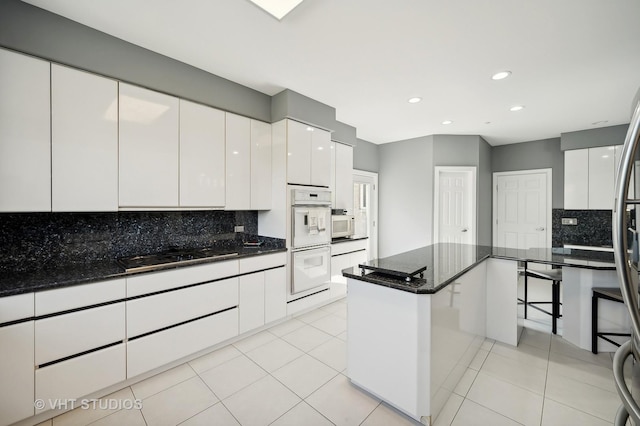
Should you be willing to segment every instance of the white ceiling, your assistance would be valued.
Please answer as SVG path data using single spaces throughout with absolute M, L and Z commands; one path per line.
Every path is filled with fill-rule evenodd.
M 285 87 L 336 108 L 338 120 L 356 127 L 358 137 L 378 144 L 433 134 L 479 134 L 493 145 L 557 137 L 564 132 L 628 123 L 632 99 L 640 84 L 640 0 L 305 0 L 280 22 L 247 0 L 26 0 L 29 3 L 273 96 Z M 501 70 L 512 70 L 511 78 L 493 82 L 490 75 Z M 423 102 L 409 105 L 408 98 L 422 96 Z M 526 105 L 521 112 L 508 111 L 515 104 Z M 442 120 L 453 120 L 453 124 L 441 125 Z M 592 125 L 605 119 L 608 123 Z

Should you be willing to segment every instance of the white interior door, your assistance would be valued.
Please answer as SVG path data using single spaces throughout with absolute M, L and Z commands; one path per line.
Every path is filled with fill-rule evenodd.
M 434 243 L 449 243 L 476 244 L 476 167 L 435 167 L 434 219 Z
M 494 173 L 494 206 L 493 210 L 494 220 L 494 246 L 523 249 L 535 247 L 550 247 L 551 239 L 551 169 L 514 172 Z
M 378 257 L 378 227 L 377 223 L 378 219 L 378 173 L 356 170 L 354 170 L 353 175 L 354 197 L 353 204 L 353 208 L 355 223 L 355 236 L 369 236 L 368 242 L 367 253 L 368 260 L 375 259 Z

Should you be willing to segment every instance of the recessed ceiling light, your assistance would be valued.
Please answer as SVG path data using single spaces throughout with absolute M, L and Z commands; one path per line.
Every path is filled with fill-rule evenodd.
M 508 71 L 502 71 L 494 74 L 491 78 L 494 80 L 501 80 L 506 78 L 510 76 L 512 72 Z
M 454 123 L 450 120 L 446 120 L 444 121 L 440 124 L 447 125 Z
M 600 120 L 602 121 L 597 121 L 592 123 L 592 125 L 600 125 L 608 123 L 608 120 Z
M 280 20 L 301 3 L 304 0 L 249 0 L 273 16 L 277 19 Z
M 519 111 L 525 108 L 521 105 L 517 105 L 512 107 L 511 106 L 510 111 L 514 112 Z
M 423 99 L 420 97 L 413 97 L 407 100 L 409 101 L 407 102 L 412 103 L 418 103 Z

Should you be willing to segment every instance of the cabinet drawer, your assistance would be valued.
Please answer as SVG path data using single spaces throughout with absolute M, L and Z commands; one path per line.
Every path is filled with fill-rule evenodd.
M 336 243 L 331 245 L 331 255 L 334 256 L 356 251 L 362 250 L 366 250 L 368 245 L 368 239 L 345 242 Z
M 237 259 L 232 261 L 225 261 L 202 265 L 182 268 L 168 271 L 149 273 L 127 278 L 127 296 L 131 297 L 155 292 L 179 287 L 191 284 L 202 283 L 231 276 L 238 275 L 239 268 Z
M 240 273 L 244 273 L 256 271 L 284 265 L 286 264 L 286 252 L 258 256 L 242 259 L 239 260 L 240 264 Z
M 124 380 L 126 375 L 126 358 L 125 343 L 107 348 L 36 370 L 35 377 L 36 399 L 41 399 L 46 402 L 50 401 L 79 398 Z M 45 411 L 47 407 L 37 412 Z
M 7 322 L 27 318 L 34 317 L 34 293 L 27 293 L 18 295 L 5 297 L 0 298 L 0 324 Z
M 238 277 L 224 280 L 141 298 L 127 302 L 127 336 L 131 338 L 149 332 L 238 305 Z
M 124 340 L 125 334 L 125 302 L 99 307 L 35 321 L 35 356 L 36 366 L 109 344 Z
M 125 297 L 125 279 L 111 280 L 87 284 L 60 289 L 49 290 L 41 292 L 35 293 L 35 312 L 37 316 L 83 307 L 115 300 L 122 299 Z
M 238 308 L 231 310 L 137 339 L 127 342 L 127 378 L 133 377 L 217 344 L 238 335 Z

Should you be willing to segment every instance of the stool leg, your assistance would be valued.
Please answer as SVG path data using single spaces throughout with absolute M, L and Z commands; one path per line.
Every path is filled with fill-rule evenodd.
M 594 294 L 592 297 L 592 312 L 591 319 L 592 323 L 591 327 L 592 333 L 591 332 L 592 338 L 592 354 L 598 354 L 597 343 L 597 328 L 598 306 L 598 297 Z
M 524 303 L 524 319 L 527 319 L 528 297 L 527 299 L 528 289 L 528 277 L 526 271 L 527 266 L 525 262 L 524 288 L 524 299 L 523 297 Z
M 552 333 L 557 335 L 557 318 L 559 318 L 559 281 L 553 281 L 552 284 Z

